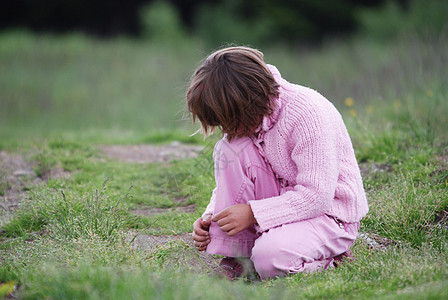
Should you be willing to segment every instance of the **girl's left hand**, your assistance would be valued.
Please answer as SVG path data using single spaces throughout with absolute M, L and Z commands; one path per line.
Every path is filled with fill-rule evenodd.
M 224 232 L 229 236 L 233 236 L 242 231 L 246 229 L 252 225 L 257 223 L 251 208 L 249 204 L 236 204 L 238 205 L 233 205 L 223 210 L 217 214 L 213 215 L 212 221 L 216 223 L 220 228 Z

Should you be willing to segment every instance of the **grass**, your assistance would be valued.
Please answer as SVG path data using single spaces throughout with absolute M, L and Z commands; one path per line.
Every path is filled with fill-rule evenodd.
M 40 132 L 49 132 L 95 128 L 104 129 L 125 128 L 138 129 L 148 132 L 155 128 L 173 129 L 180 126 L 182 117 L 184 88 L 189 74 L 201 55 L 194 50 L 178 52 L 174 47 L 169 48 L 150 43 L 142 44 L 136 41 L 121 39 L 105 41 L 96 41 L 78 34 L 57 38 L 50 36 L 34 36 L 24 32 L 2 33 L 1 56 L 1 69 L 8 72 L 1 72 L 0 85 L 2 92 L 1 113 L 2 127 L 7 133 L 14 127 L 16 132 L 36 135 L 28 125 L 32 124 Z M 46 76 L 41 76 L 44 69 Z
M 385 299 L 420 298 L 443 299 L 448 297 L 448 229 L 446 220 L 448 208 L 448 140 L 446 135 L 448 100 L 446 37 L 419 40 L 409 37 L 384 45 L 360 38 L 343 43 L 334 41 L 317 50 L 275 47 L 264 50 L 266 59 L 277 66 L 286 78 L 315 88 L 332 100 L 342 113 L 352 138 L 363 175 L 370 206 L 369 214 L 361 222 L 361 231 L 391 239 L 395 243 L 383 250 L 370 248 L 366 240 L 360 238 L 353 247 L 356 261 L 323 273 L 303 274 L 260 282 L 229 282 L 211 276 L 211 268 L 181 239 L 145 252 L 130 249 L 130 231 L 158 235 L 174 235 L 190 232 L 192 223 L 206 206 L 214 185 L 212 153 L 216 136 L 204 141 L 199 136 L 189 137 L 194 127 L 181 120 L 183 90 L 189 75 L 206 52 L 196 43 L 185 41 L 177 47 L 125 39 L 99 41 L 75 34 L 64 37 L 13 32 L 0 35 L 0 87 L 2 91 L 0 106 L 0 150 L 19 154 L 34 162 L 35 173 L 45 184 L 35 185 L 30 180 L 22 182 L 26 197 L 10 221 L 2 224 L 0 241 L 0 297 L 9 294 L 16 285 L 15 296 L 25 299 L 62 299 L 66 298 L 119 299 L 130 297 L 137 299 L 233 299 L 248 298 L 271 299 L 364 298 Z M 199 158 L 147 164 L 125 163 L 105 158 L 97 146 L 111 144 L 167 143 L 175 140 L 204 145 Z M 135 215 L 130 211 L 150 207 L 171 210 L 148 217 Z M 0 169 L 0 196 L 9 190 L 8 176 Z M 67 178 L 53 178 L 49 175 L 56 167 L 72 174 Z M 173 208 L 196 204 L 196 211 L 190 214 Z

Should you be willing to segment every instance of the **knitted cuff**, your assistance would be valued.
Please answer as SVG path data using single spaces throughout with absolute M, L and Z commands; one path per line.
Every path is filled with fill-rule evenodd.
M 252 210 L 259 227 L 257 228 L 260 232 L 264 232 L 270 229 L 278 226 L 296 221 L 296 217 L 297 218 L 293 212 L 294 211 L 289 202 L 284 199 L 278 199 L 279 197 L 270 198 L 261 200 L 255 200 L 249 201 Z M 275 207 L 275 209 L 271 208 Z

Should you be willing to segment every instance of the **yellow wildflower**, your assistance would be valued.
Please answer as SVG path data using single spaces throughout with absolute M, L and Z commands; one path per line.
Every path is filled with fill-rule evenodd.
M 395 109 L 399 109 L 401 106 L 402 105 L 400 100 L 399 99 L 395 99 L 393 103 Z
M 354 102 L 353 98 L 349 97 L 347 97 L 344 102 L 347 107 L 352 107 L 354 104 Z
M 354 119 L 357 115 L 357 113 L 356 109 L 350 109 L 349 114 L 350 112 L 350 114 Z
M 15 281 L 11 281 L 1 284 L 0 285 L 0 296 L 3 300 L 3 297 L 7 298 L 6 297 L 11 295 L 11 293 L 13 293 L 16 288 L 16 282 Z
M 369 114 L 373 113 L 374 109 L 374 107 L 373 106 L 369 104 L 366 108 L 366 112 Z
M 428 89 L 426 93 L 428 97 L 433 97 L 434 94 L 432 89 Z

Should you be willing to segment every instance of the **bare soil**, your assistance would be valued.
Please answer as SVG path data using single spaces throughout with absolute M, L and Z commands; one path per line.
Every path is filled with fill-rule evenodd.
M 11 218 L 12 214 L 18 207 L 21 200 L 24 199 L 26 186 L 33 184 L 39 184 L 43 181 L 38 177 L 34 171 L 35 163 L 32 162 L 25 159 L 19 154 L 12 154 L 2 151 L 0 153 L 0 210 L 0 226 L 6 222 Z
M 379 250 L 384 250 L 387 248 L 398 244 L 397 242 L 391 239 L 384 237 L 381 236 L 377 234 L 371 233 L 366 233 L 360 232 L 359 235 L 359 239 L 360 239 L 368 245 L 370 249 Z
M 149 207 L 137 209 L 129 210 L 133 213 L 138 215 L 145 216 L 149 217 L 153 215 L 174 211 L 182 212 L 191 213 L 196 211 L 196 206 L 195 204 L 191 204 L 186 206 L 181 206 L 174 208 L 165 208 Z
M 191 233 L 187 233 L 179 235 L 162 235 L 160 236 L 143 234 L 143 233 L 136 231 L 130 231 L 128 235 L 128 239 L 131 244 L 131 248 L 134 250 L 140 250 L 151 251 L 156 249 L 159 247 L 174 241 L 182 241 L 193 246 L 192 241 Z
M 14 211 L 18 208 L 20 203 L 26 196 L 26 191 L 30 186 L 43 184 L 47 182 L 49 179 L 66 178 L 70 177 L 70 173 L 57 166 L 49 169 L 46 173 L 39 177 L 36 173 L 35 169 L 38 163 L 22 155 L 10 153 L 4 151 L 0 151 L 0 225 L 4 224 L 11 218 Z
M 380 173 L 385 173 L 383 172 L 390 173 L 394 171 L 394 170 L 393 166 L 385 163 L 381 164 L 378 164 L 365 162 L 360 164 L 359 165 L 359 166 L 361 173 L 363 177 L 368 176 L 372 176 L 373 174 Z
M 106 157 L 124 162 L 135 163 L 149 163 L 166 162 L 175 159 L 184 159 L 197 157 L 199 153 L 203 148 L 202 146 L 194 145 L 187 145 L 177 142 L 173 142 L 168 145 L 115 145 L 99 146 L 100 149 Z
M 131 247 L 133 250 L 150 252 L 156 251 L 171 243 L 182 243 L 190 248 L 190 254 L 187 259 L 189 266 L 194 269 L 211 272 L 219 266 L 220 257 L 210 255 L 204 252 L 198 252 L 193 244 L 192 235 L 191 233 L 186 233 L 179 235 L 167 235 L 159 236 L 143 234 L 136 231 L 129 231 L 127 239 L 131 243 Z

